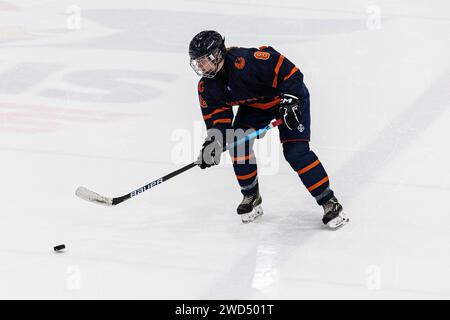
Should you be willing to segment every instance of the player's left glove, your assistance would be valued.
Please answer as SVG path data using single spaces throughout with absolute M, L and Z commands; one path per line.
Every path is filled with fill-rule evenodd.
M 302 117 L 299 104 L 300 104 L 300 100 L 296 96 L 288 94 L 281 94 L 280 106 L 279 113 L 279 118 L 283 120 L 288 129 L 292 130 L 298 127 L 302 120 Z

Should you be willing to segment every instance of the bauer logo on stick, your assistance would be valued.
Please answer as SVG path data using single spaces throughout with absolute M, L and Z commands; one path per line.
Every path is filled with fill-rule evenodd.
M 163 179 L 160 179 L 153 182 L 148 185 L 136 190 L 132 192 L 131 193 L 131 197 L 133 197 L 143 192 L 160 184 L 163 182 Z

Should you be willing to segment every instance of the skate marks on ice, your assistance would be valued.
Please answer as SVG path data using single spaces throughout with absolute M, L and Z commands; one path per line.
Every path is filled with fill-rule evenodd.
M 280 267 L 288 261 L 290 254 L 304 244 L 318 231 L 326 230 L 321 221 L 321 210 L 310 211 L 294 210 L 285 215 L 281 214 L 277 216 L 266 214 L 249 224 L 242 224 L 237 227 L 241 230 L 235 234 L 246 245 L 250 244 L 251 249 L 233 264 L 231 268 L 212 284 L 208 290 L 198 298 L 231 299 L 259 299 L 279 297 L 280 285 L 280 277 L 284 277 Z
M 356 194 L 362 191 L 363 187 L 370 183 L 387 164 L 394 160 L 398 155 L 415 141 L 416 137 L 426 130 L 447 111 L 450 106 L 450 92 L 448 88 L 450 84 L 450 70 L 446 70 L 440 78 L 435 81 L 434 85 L 427 89 L 408 107 L 399 114 L 371 141 L 354 155 L 349 161 L 336 171 L 334 180 L 334 184 L 343 198 L 350 199 Z M 352 182 L 347 184 L 347 179 Z
M 270 217 L 266 220 L 268 229 L 262 234 L 259 242 L 256 247 L 256 257 L 251 286 L 254 290 L 261 298 L 280 297 L 280 291 L 282 290 L 280 286 L 281 278 L 285 276 L 279 268 L 289 261 L 290 254 L 299 247 L 305 244 L 308 238 L 313 236 L 318 231 L 325 230 L 320 218 L 321 216 L 320 208 L 316 211 L 304 211 L 300 210 L 292 211 L 286 216 L 280 218 Z

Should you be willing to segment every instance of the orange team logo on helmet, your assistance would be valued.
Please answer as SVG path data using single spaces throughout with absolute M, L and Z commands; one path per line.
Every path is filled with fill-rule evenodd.
M 254 53 L 254 56 L 256 59 L 265 60 L 269 59 L 270 55 L 268 52 L 258 51 Z
M 203 81 L 200 81 L 198 85 L 198 92 L 202 93 L 203 92 L 205 88 L 204 83 Z
M 200 94 L 199 96 L 200 104 L 202 108 L 207 108 L 208 106 L 206 102 Z
M 242 70 L 245 66 L 245 59 L 243 57 L 239 57 L 235 60 L 234 64 L 237 69 Z

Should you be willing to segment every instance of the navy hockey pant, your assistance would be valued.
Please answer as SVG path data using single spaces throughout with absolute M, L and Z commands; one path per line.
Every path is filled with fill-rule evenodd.
M 309 98 L 303 101 L 300 109 L 302 113 L 302 122 L 298 127 L 293 130 L 289 130 L 285 125 L 279 126 L 280 140 L 283 145 L 283 150 L 284 156 L 292 168 L 296 171 L 305 187 L 316 200 L 319 205 L 323 204 L 333 197 L 333 192 L 330 188 L 329 178 L 322 164 L 314 152 L 309 148 L 310 132 L 310 123 Z M 241 187 L 241 192 L 245 195 L 253 193 L 258 186 L 258 175 L 256 158 L 253 149 L 253 140 L 246 145 L 236 148 L 230 151 L 236 176 Z M 262 110 L 246 106 L 240 106 L 233 124 L 237 140 L 246 133 L 246 130 L 256 130 L 266 126 L 277 116 L 278 106 L 269 110 Z

